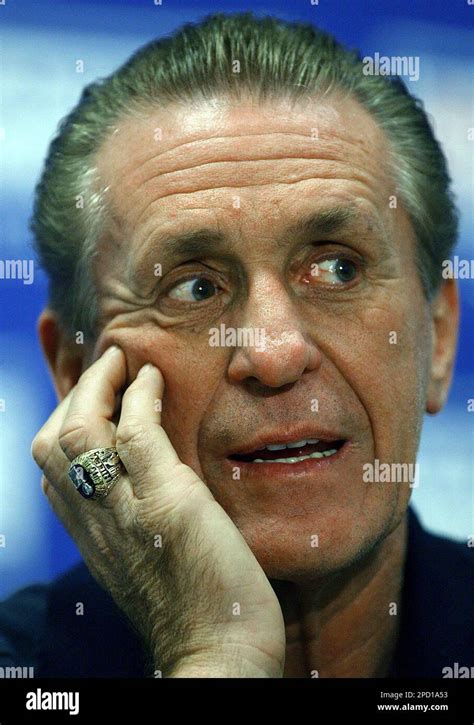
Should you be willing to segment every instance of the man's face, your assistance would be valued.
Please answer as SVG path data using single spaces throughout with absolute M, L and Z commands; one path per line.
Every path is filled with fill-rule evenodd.
M 414 463 L 425 402 L 431 347 L 429 310 L 416 272 L 414 233 L 395 191 L 386 139 L 367 113 L 353 100 L 334 99 L 292 106 L 286 101 L 236 103 L 223 99 L 150 111 L 149 118 L 124 120 L 103 145 L 98 162 L 114 216 L 113 232 L 102 246 L 96 270 L 100 293 L 101 331 L 94 353 L 116 341 L 126 354 L 131 381 L 146 360 L 160 367 L 166 383 L 161 420 L 179 456 L 200 475 L 241 531 L 268 576 L 290 580 L 334 570 L 354 560 L 399 524 L 408 503 L 410 484 L 364 482 L 363 465 L 369 463 Z M 265 456 L 302 458 L 315 450 L 314 446 L 259 453 L 265 445 L 309 440 L 337 453 L 292 463 L 252 462 Z M 253 345 L 211 345 L 210 329 L 246 330 Z M 303 221 L 316 216 L 320 224 L 305 228 Z M 176 239 L 205 229 L 197 238 Z

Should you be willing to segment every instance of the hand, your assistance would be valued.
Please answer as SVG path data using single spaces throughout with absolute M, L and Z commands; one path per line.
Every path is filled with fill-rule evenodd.
M 240 532 L 196 473 L 179 459 L 162 425 L 156 401 L 163 398 L 164 380 L 158 368 L 145 365 L 123 395 L 120 414 L 114 417 L 118 397 L 126 382 L 126 361 L 123 352 L 114 346 L 88 368 L 36 436 L 32 445 L 32 455 L 43 471 L 42 485 L 45 495 L 75 541 L 91 573 L 110 594 L 150 649 L 156 668 L 166 676 L 178 677 L 195 676 L 282 677 L 285 652 L 285 633 L 282 613 L 276 596 L 266 576 Z M 97 447 L 116 447 L 126 471 L 105 498 L 86 501 L 75 489 L 67 474 L 71 460 L 81 453 Z

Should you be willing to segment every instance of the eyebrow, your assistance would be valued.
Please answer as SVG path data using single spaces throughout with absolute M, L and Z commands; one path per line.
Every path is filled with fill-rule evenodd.
M 309 236 L 326 235 L 337 231 L 346 226 L 356 218 L 357 214 L 356 208 L 352 206 L 337 206 L 311 214 L 307 217 L 300 218 L 297 222 L 286 230 L 286 234 L 302 236 Z
M 152 253 L 156 257 L 157 251 L 163 266 L 196 256 L 211 255 L 217 251 L 230 253 L 234 245 L 228 236 L 211 228 L 202 228 L 185 232 L 156 234 L 151 236 L 147 241 L 146 246 L 153 249 Z M 288 237 L 313 238 L 323 237 L 341 230 L 363 216 L 357 206 L 345 206 L 332 207 L 318 211 L 302 217 L 293 224 L 286 228 L 278 240 L 279 246 L 286 246 L 288 242 Z M 371 215 L 362 217 L 372 220 L 377 228 L 381 227 L 375 216 Z M 147 258 L 151 251 L 145 254 Z

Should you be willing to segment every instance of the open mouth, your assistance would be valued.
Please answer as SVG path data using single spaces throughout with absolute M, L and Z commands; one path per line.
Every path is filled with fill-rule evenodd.
M 229 458 L 232 460 L 251 463 L 276 463 L 295 464 L 308 459 L 328 458 L 336 454 L 339 449 L 344 445 L 345 440 L 333 440 L 307 439 L 293 442 L 269 444 L 263 448 L 244 454 L 234 454 Z

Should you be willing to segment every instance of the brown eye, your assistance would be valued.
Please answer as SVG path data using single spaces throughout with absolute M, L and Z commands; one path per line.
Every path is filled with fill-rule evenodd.
M 170 290 L 169 297 L 187 302 L 197 302 L 208 299 L 216 294 L 217 288 L 213 282 L 204 277 L 196 277 L 180 283 Z

